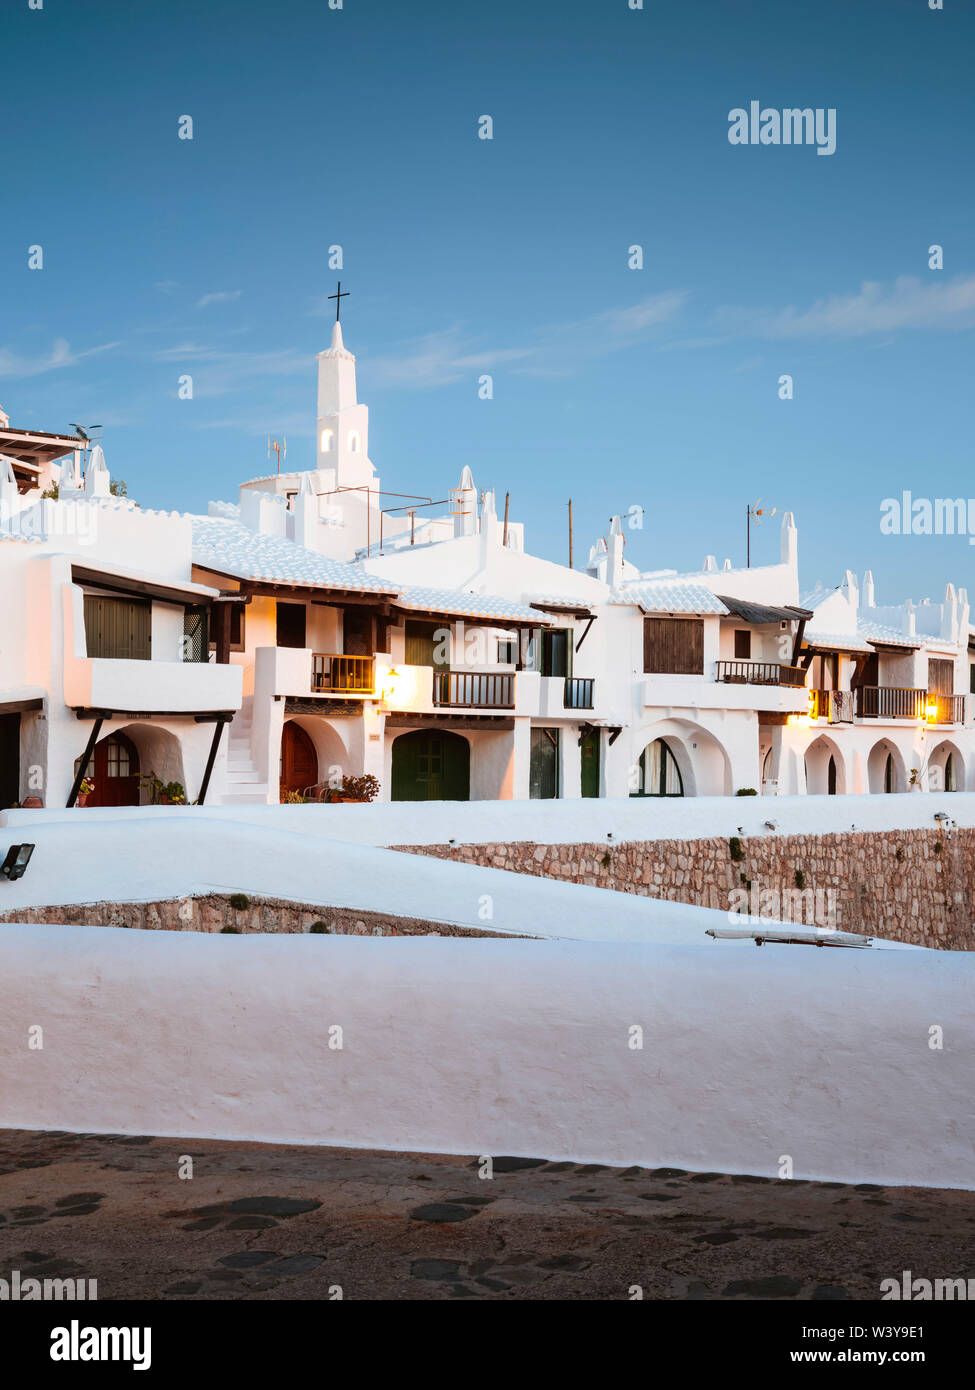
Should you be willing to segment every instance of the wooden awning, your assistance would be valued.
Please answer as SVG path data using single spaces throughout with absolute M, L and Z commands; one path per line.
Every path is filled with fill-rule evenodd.
M 0 429 L 0 452 L 21 463 L 39 466 L 84 448 L 86 442 L 77 436 L 62 436 L 46 432 L 18 430 L 8 427 Z

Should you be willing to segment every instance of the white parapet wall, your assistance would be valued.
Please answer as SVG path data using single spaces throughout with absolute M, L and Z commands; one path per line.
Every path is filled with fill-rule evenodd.
M 696 945 L 486 940 L 241 936 L 0 925 L 0 1126 L 286 1142 L 678 1167 L 780 1176 L 788 1162 L 795 1178 L 958 1187 L 975 1187 L 975 1119 L 971 1099 L 975 1030 L 975 957 L 961 953 L 822 949 L 727 942 Z

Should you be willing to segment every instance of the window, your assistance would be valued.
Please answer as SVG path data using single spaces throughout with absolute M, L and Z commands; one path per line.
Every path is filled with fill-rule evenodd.
M 306 644 L 306 609 L 304 604 L 278 602 L 276 606 L 276 647 L 304 648 Z
M 892 755 L 888 754 L 886 759 L 884 771 L 884 793 L 894 793 L 896 790 L 896 774 Z
M 517 665 L 518 649 L 517 639 L 509 638 L 499 638 L 497 642 L 497 663 L 504 665 Z
M 360 435 L 358 431 L 352 429 L 348 436 L 348 448 L 350 452 L 358 452 L 360 448 Z
M 107 597 L 95 594 L 84 594 L 84 617 L 88 658 L 149 660 L 151 656 L 151 605 L 148 600 Z
M 328 453 L 332 451 L 332 444 L 335 432 L 331 429 L 325 429 L 321 431 L 320 444 L 320 451 L 323 453 Z
M 673 754 L 667 743 L 661 739 L 657 739 L 646 747 L 640 757 L 639 764 L 639 780 L 638 789 L 630 795 L 636 796 L 683 796 L 684 792 L 681 774 Z
M 647 616 L 644 620 L 644 672 L 652 673 L 703 674 L 703 621 L 699 619 L 660 618 Z
M 553 631 L 543 631 L 540 635 L 540 642 L 535 645 L 536 659 L 536 669 L 543 675 L 548 676 L 565 677 L 571 675 L 572 659 L 572 638 L 573 634 L 571 629 L 560 629 Z
M 750 630 L 735 630 L 734 637 L 734 656 L 736 660 L 749 660 L 751 656 L 751 634 Z
M 957 785 L 953 755 L 949 753 L 946 759 L 944 770 L 944 790 L 947 792 L 953 792 L 957 791 Z
M 941 660 L 930 658 L 928 664 L 928 692 L 932 694 L 949 695 L 954 694 L 954 663 L 949 660 Z
M 970 693 L 975 694 L 975 663 L 970 666 Z
M 529 793 L 531 799 L 556 799 L 559 794 L 559 744 L 560 732 L 559 728 L 533 727 L 531 731 Z

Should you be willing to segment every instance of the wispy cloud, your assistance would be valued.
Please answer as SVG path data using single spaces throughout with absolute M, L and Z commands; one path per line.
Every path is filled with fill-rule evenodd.
M 154 353 L 155 360 L 183 367 L 194 376 L 194 398 L 227 395 L 265 385 L 269 378 L 290 377 L 307 377 L 314 369 L 314 359 L 308 354 L 292 349 L 264 352 L 231 351 L 218 346 L 186 341 Z
M 0 348 L 0 377 L 9 379 L 33 377 L 51 371 L 73 366 L 90 357 L 113 349 L 122 345 L 117 340 L 73 353 L 67 340 L 59 338 L 55 340 L 49 353 L 34 357 L 21 356 L 6 348 Z
M 856 293 L 827 295 L 804 309 L 791 306 L 778 310 L 759 310 L 728 306 L 717 309 L 713 317 L 714 325 L 730 337 L 750 336 L 774 339 L 857 337 L 911 330 L 959 330 L 975 326 L 975 274 L 948 281 L 922 281 L 915 277 L 902 277 L 889 284 L 865 281 Z
M 478 372 L 489 372 L 500 366 L 510 365 L 521 375 L 570 375 L 581 361 L 619 351 L 647 340 L 663 326 L 672 322 L 679 315 L 688 295 L 683 291 L 672 291 L 648 297 L 632 305 L 605 311 L 579 320 L 548 326 L 537 331 L 529 343 L 505 347 L 491 346 L 464 330 L 461 325 L 403 342 L 395 352 L 368 359 L 370 378 L 391 385 L 422 389 L 450 384 Z
M 239 289 L 232 291 L 219 291 L 206 294 L 197 301 L 197 308 L 202 309 L 207 307 L 212 304 L 238 300 L 243 292 Z
M 163 281 L 155 282 L 154 288 L 160 293 L 168 296 L 173 294 L 179 289 L 179 282 L 172 280 L 165 280 Z

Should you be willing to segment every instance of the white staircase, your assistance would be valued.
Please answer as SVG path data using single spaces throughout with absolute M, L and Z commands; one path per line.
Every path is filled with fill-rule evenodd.
M 262 781 L 260 772 L 252 757 L 252 697 L 244 700 L 242 707 L 229 726 L 229 742 L 226 783 L 222 803 L 234 805 L 249 804 L 267 804 L 269 800 L 269 788 L 266 781 Z

